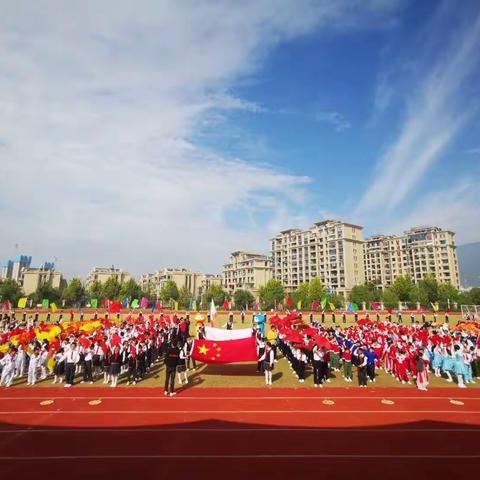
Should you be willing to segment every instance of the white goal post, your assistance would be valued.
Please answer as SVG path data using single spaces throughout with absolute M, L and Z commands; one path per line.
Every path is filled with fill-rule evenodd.
M 464 319 L 468 319 L 471 321 L 479 321 L 480 319 L 480 305 L 461 305 L 461 310 L 462 316 Z

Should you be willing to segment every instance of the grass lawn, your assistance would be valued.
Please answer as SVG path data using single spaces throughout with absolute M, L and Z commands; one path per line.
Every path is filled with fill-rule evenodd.
M 190 371 L 188 388 L 197 387 L 265 387 L 263 374 L 256 373 L 256 363 L 244 363 L 239 364 L 216 365 L 198 364 L 196 371 Z M 312 370 L 308 367 L 305 383 L 299 383 L 290 368 L 285 358 L 279 357 L 273 373 L 273 383 L 272 388 L 313 388 Z M 163 388 L 164 376 L 164 365 L 158 362 L 144 381 L 138 382 L 138 386 Z M 402 385 L 381 370 L 377 370 L 377 381 L 369 386 L 385 387 L 412 388 L 412 385 Z M 355 367 L 354 369 L 354 380 L 351 384 L 345 382 L 340 372 L 332 373 L 331 383 L 325 384 L 325 388 L 338 387 L 357 387 Z M 252 313 L 245 317 L 245 324 L 241 323 L 240 315 L 234 315 L 234 328 L 248 328 L 252 321 Z M 451 387 L 456 385 L 430 375 L 430 387 Z M 348 315 L 346 324 L 342 323 L 341 315 L 337 315 L 337 326 L 351 325 L 355 322 L 353 315 Z M 215 320 L 215 326 L 222 327 L 225 323 L 228 315 L 220 313 Z M 453 326 L 461 319 L 461 315 L 450 315 L 450 322 Z M 51 386 L 51 378 L 37 383 L 39 387 Z M 325 326 L 333 325 L 330 314 L 326 316 Z M 125 386 L 126 379 L 123 375 L 119 380 L 119 386 Z M 16 380 L 14 385 L 26 385 L 26 378 L 20 381 Z M 103 378 L 96 381 L 93 386 L 103 386 Z M 410 324 L 409 316 L 404 316 L 404 324 Z M 433 315 L 428 315 L 426 320 L 433 321 Z M 320 315 L 316 314 L 314 318 L 320 321 Z M 469 388 L 480 386 L 480 382 L 475 385 L 469 386 Z M 304 320 L 308 322 L 308 315 L 304 315 Z M 77 383 L 82 379 L 78 376 L 75 383 Z M 191 333 L 194 333 L 194 326 L 191 326 Z M 40 319 L 44 320 L 45 315 L 43 313 Z M 417 316 L 417 320 L 421 321 L 421 316 Z M 55 314 L 54 319 L 58 319 L 58 314 Z M 85 320 L 92 317 L 85 315 Z M 87 388 L 91 385 L 81 385 Z M 444 318 L 439 315 L 439 320 Z M 75 320 L 80 320 L 76 316 Z

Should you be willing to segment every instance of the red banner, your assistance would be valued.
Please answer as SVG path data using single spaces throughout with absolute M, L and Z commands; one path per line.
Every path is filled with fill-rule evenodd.
M 248 338 L 222 341 L 200 340 L 195 340 L 192 355 L 193 359 L 206 363 L 221 364 L 228 363 L 257 361 L 256 342 L 253 336 Z

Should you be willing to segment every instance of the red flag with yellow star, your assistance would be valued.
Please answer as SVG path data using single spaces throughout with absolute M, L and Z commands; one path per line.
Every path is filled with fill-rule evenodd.
M 243 362 L 257 361 L 257 354 L 255 337 L 222 341 L 204 340 L 195 340 L 192 354 L 192 358 L 205 363 L 222 364 L 226 363 Z

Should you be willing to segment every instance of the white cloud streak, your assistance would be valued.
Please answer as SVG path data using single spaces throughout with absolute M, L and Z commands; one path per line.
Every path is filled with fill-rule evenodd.
M 417 90 L 410 95 L 406 117 L 399 136 L 386 152 L 377 164 L 375 178 L 361 200 L 355 214 L 361 218 L 367 218 L 373 214 L 391 212 L 405 200 L 429 169 L 440 157 L 444 150 L 465 123 L 477 110 L 475 103 L 465 101 L 465 84 L 470 81 L 479 64 L 480 38 L 480 16 L 477 10 L 477 16 L 471 20 L 465 28 L 455 36 L 450 45 L 420 82 Z

